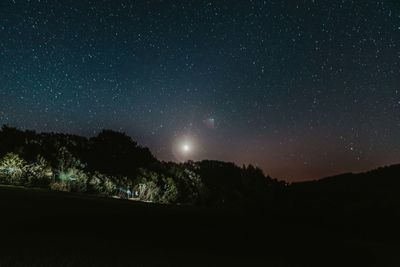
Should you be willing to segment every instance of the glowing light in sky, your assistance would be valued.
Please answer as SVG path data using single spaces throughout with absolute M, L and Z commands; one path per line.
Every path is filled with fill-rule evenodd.
M 185 135 L 187 136 L 181 136 L 177 138 L 172 147 L 172 151 L 175 159 L 179 161 L 186 161 L 190 159 L 196 158 L 196 153 L 197 155 L 199 145 L 198 143 L 193 136 L 189 136 Z
M 183 152 L 187 153 L 190 152 L 191 148 L 189 144 L 188 143 L 184 143 L 182 147 Z

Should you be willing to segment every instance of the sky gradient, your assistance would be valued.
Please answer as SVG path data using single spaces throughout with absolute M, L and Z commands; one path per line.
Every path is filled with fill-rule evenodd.
M 25 129 L 64 132 L 91 136 L 106 128 L 125 132 L 142 145 L 148 146 L 160 160 L 213 159 L 255 164 L 271 175 L 291 182 L 351 171 L 360 171 L 400 161 L 400 2 L 394 0 L 380 1 L 312 1 L 204 1 L 200 0 L 172 1 L 121 1 L 5 0 L 0 2 L 0 123 Z M 176 147 L 187 140 L 193 149 L 189 155 L 180 155 Z

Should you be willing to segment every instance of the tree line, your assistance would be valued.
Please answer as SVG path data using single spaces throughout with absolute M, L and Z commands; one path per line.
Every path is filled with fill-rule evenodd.
M 262 170 L 251 165 L 239 167 L 233 163 L 207 160 L 196 162 L 191 161 L 180 163 L 159 161 L 148 148 L 140 146 L 126 134 L 110 130 L 103 130 L 96 136 L 88 138 L 76 135 L 57 133 L 38 133 L 34 131 L 22 130 L 4 125 L 0 131 L 0 184 L 17 185 L 21 186 L 47 188 L 51 190 L 95 194 L 113 197 L 130 198 L 149 202 L 177 204 L 212 205 L 270 205 L 285 187 L 285 183 L 264 175 Z

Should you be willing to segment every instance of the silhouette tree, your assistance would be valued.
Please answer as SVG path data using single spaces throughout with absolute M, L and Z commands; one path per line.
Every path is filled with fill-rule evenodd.
M 97 136 L 90 139 L 90 152 L 88 160 L 87 160 L 90 170 L 97 170 L 103 173 L 114 175 L 122 175 L 132 177 L 140 167 L 146 167 L 158 161 L 156 159 L 147 148 L 139 147 L 130 137 L 123 133 L 120 133 L 109 130 L 104 130 Z

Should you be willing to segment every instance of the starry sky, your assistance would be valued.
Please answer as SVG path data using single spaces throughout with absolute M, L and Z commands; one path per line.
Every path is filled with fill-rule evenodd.
M 160 160 L 213 159 L 258 165 L 269 175 L 290 181 L 297 181 L 351 171 L 362 171 L 379 166 L 400 162 L 400 2 L 396 0 L 378 1 L 339 0 L 265 1 L 258 0 L 218 1 L 189 0 L 175 1 L 162 0 L 142 1 L 99 0 L 94 1 L 58 0 L 1 0 L 0 5 L 0 123 L 24 129 L 64 132 L 92 136 L 104 128 L 126 132 L 142 145 L 148 146 Z M 181 154 L 177 146 L 183 142 L 190 144 L 191 154 Z

